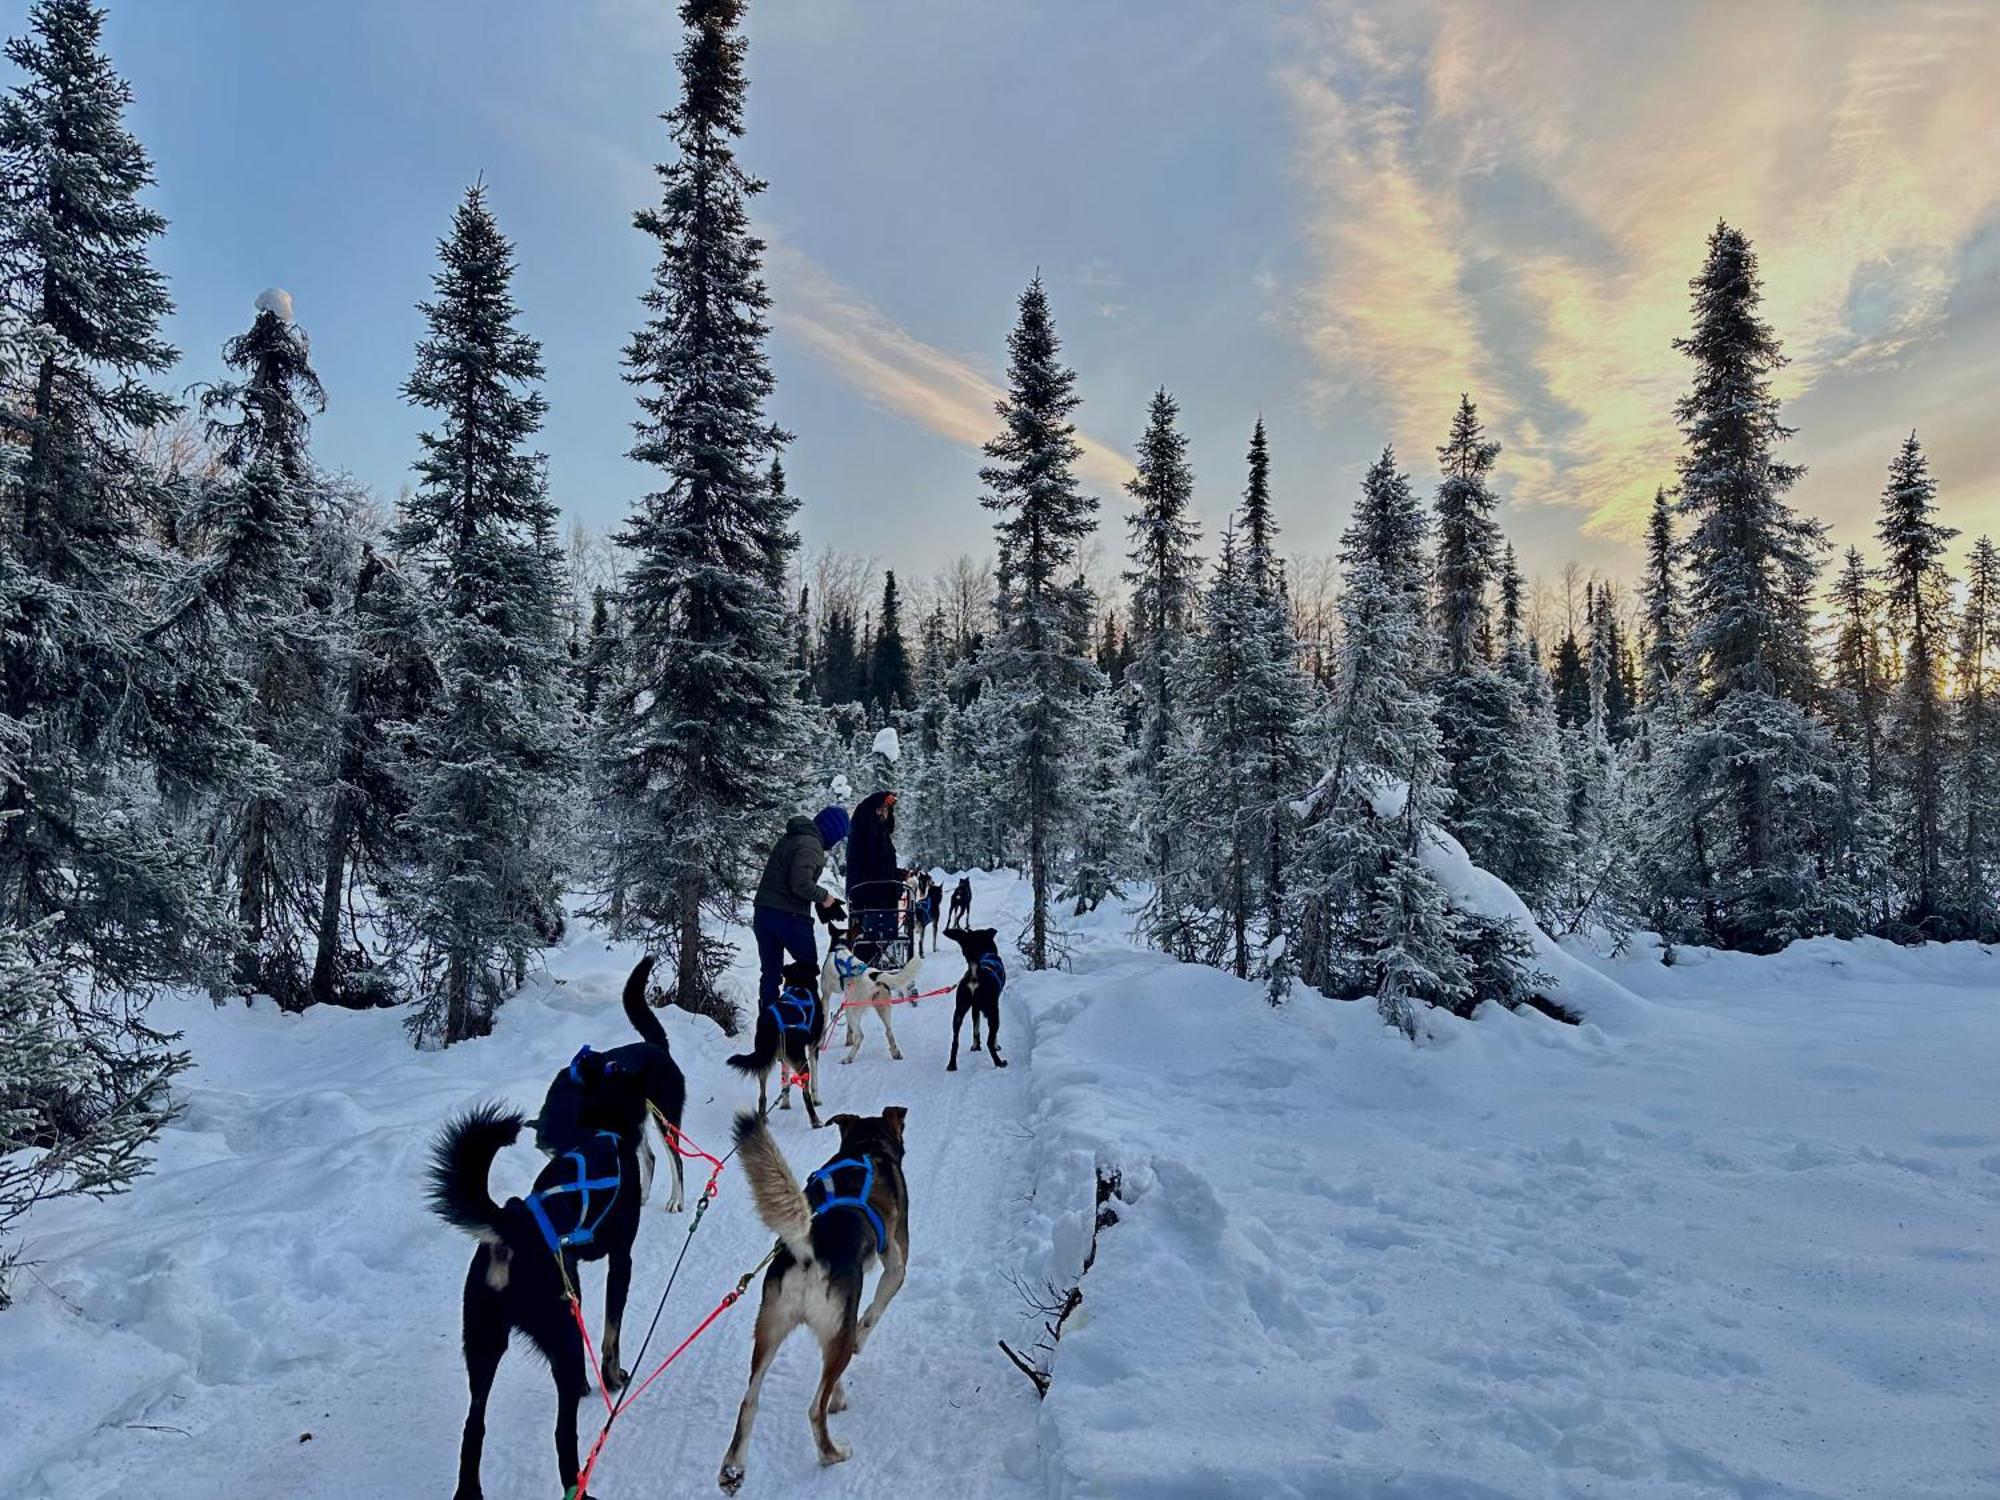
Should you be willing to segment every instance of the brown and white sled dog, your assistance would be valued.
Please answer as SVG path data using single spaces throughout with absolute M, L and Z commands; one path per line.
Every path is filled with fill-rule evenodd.
M 820 972 L 821 995 L 824 1003 L 844 1011 L 846 1051 L 841 1060 L 844 1064 L 853 1062 L 863 1043 L 862 1016 L 872 1013 L 879 1019 L 893 1061 L 903 1058 L 893 1030 L 891 1001 L 914 996 L 923 959 L 913 956 L 900 970 L 888 971 L 871 966 L 854 956 L 851 933 L 831 936 L 828 955 Z
M 903 1172 L 905 1107 L 891 1106 L 877 1116 L 836 1115 L 829 1122 L 841 1130 L 841 1148 L 800 1187 L 763 1118 L 745 1113 L 736 1116 L 735 1141 L 761 1221 L 780 1238 L 765 1280 L 754 1332 L 750 1375 L 733 1436 L 717 1479 L 724 1493 L 735 1494 L 744 1481 L 746 1457 L 764 1378 L 784 1341 L 801 1323 L 812 1330 L 822 1349 L 822 1373 L 807 1414 L 822 1465 L 847 1460 L 851 1451 L 828 1434 L 827 1415 L 847 1408 L 841 1378 L 904 1283 L 908 1259 L 908 1191 Z M 860 1309 L 865 1278 L 879 1260 L 882 1274 L 865 1313 Z

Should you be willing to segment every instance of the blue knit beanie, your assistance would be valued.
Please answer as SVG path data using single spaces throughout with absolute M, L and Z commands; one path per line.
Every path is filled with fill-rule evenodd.
M 831 805 L 821 810 L 813 820 L 824 845 L 829 849 L 846 837 L 850 827 L 849 815 L 845 809 L 837 805 Z

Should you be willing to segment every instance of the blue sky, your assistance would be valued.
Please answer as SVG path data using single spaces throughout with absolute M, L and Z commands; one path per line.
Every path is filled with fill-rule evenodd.
M 2000 151 L 1990 80 L 2000 73 L 2000 6 L 1674 6 L 1089 0 L 754 0 L 746 163 L 772 183 L 757 211 L 771 240 L 779 420 L 798 435 L 787 460 L 809 543 L 869 552 L 910 573 L 989 546 L 975 473 L 1017 291 L 1040 268 L 1081 383 L 1086 479 L 1111 501 L 1155 384 L 1181 396 L 1211 532 L 1237 496 L 1251 422 L 1268 419 L 1281 519 L 1297 554 L 1331 549 L 1364 466 L 1390 440 L 1425 486 L 1457 391 L 1470 389 L 1502 441 L 1506 522 L 1532 569 L 1551 575 L 1565 560 L 1628 571 L 1637 506 L 1671 473 L 1686 280 L 1718 215 L 1743 224 L 1763 252 L 1772 316 L 1796 359 L 1785 379 L 1808 477 L 1799 502 L 1865 542 L 1884 465 L 1912 425 L 1931 447 L 1949 517 L 1969 530 L 2000 524 Z M 156 161 L 184 382 L 207 379 L 264 285 L 290 289 L 330 395 L 318 451 L 389 497 L 406 481 L 418 419 L 400 399 L 438 238 L 464 185 L 481 174 L 518 253 L 524 322 L 545 344 L 552 414 L 544 440 L 557 499 L 594 528 L 613 525 L 647 481 L 625 458 L 633 405 L 618 364 L 653 257 L 629 216 L 652 195 L 679 29 L 662 0 L 348 0 L 325 6 L 246 0 L 112 0 L 108 44 L 137 92 L 133 121 Z

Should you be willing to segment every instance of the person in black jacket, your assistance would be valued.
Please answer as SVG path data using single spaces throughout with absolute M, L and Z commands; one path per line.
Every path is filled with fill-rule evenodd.
M 881 943 L 897 936 L 903 881 L 907 872 L 899 866 L 894 842 L 896 792 L 878 791 L 865 798 L 854 810 L 849 838 L 846 886 L 849 905 L 865 942 L 856 946 L 856 956 L 872 961 Z
M 787 953 L 797 961 L 818 963 L 812 916 L 813 908 L 829 908 L 836 898 L 819 884 L 829 849 L 849 833 L 849 817 L 844 808 L 829 805 L 812 818 L 793 816 L 772 850 L 754 897 L 752 925 L 759 956 L 759 1007 L 769 1007 L 777 1002 Z

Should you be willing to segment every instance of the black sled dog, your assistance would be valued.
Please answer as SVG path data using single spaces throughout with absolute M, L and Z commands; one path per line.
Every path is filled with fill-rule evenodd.
M 559 1477 L 566 1494 L 579 1476 L 577 1406 L 588 1390 L 585 1348 L 567 1301 L 581 1262 L 609 1257 L 602 1358 L 604 1384 L 615 1391 L 627 1378 L 618 1361 L 619 1326 L 632 1272 L 631 1251 L 641 1215 L 636 1154 L 629 1142 L 609 1131 L 556 1158 L 542 1171 L 530 1196 L 495 1204 L 488 1188 L 489 1167 L 497 1153 L 515 1140 L 525 1122 L 520 1114 L 486 1104 L 451 1122 L 432 1149 L 431 1204 L 441 1217 L 478 1238 L 463 1292 L 463 1342 L 470 1392 L 455 1500 L 482 1500 L 480 1473 L 488 1396 L 512 1332 L 523 1333 L 548 1362 L 556 1392 L 555 1440 Z
M 957 882 L 950 897 L 948 915 L 945 924 L 947 928 L 961 928 L 972 919 L 972 887 L 969 877 L 963 875 Z
M 586 1351 L 568 1300 L 583 1262 L 608 1259 L 601 1360 L 604 1384 L 615 1392 L 628 1378 L 620 1363 L 620 1327 L 632 1276 L 632 1251 L 653 1161 L 643 1128 L 649 1103 L 678 1128 L 686 1087 L 667 1050 L 664 1029 L 644 1001 L 650 958 L 637 965 L 624 990 L 625 1009 L 644 1042 L 605 1054 L 585 1053 L 552 1086 L 538 1130 L 555 1154 L 526 1197 L 495 1204 L 488 1185 L 492 1159 L 519 1136 L 523 1116 L 496 1105 L 480 1106 L 449 1123 L 433 1147 L 429 1197 L 435 1213 L 478 1239 L 463 1290 L 463 1342 L 470 1392 L 455 1500 L 482 1500 L 480 1472 L 488 1397 L 512 1332 L 522 1333 L 547 1360 L 556 1390 L 555 1439 L 559 1476 L 565 1492 L 576 1485 L 579 1468 L 576 1407 L 588 1390 Z M 679 1196 L 679 1153 L 671 1152 Z M 604 1063 L 623 1054 L 628 1060 L 608 1069 Z
M 827 1008 L 819 996 L 819 967 L 810 961 L 792 961 L 783 967 L 780 992 L 774 1004 L 760 1007 L 755 1027 L 752 1051 L 727 1058 L 728 1065 L 759 1080 L 759 1115 L 768 1113 L 768 1079 L 774 1066 L 785 1069 L 778 1108 L 790 1109 L 790 1077 L 803 1078 L 800 1091 L 811 1128 L 820 1129 L 817 1060 L 828 1022 Z
M 822 1349 L 822 1373 L 807 1414 L 822 1465 L 847 1460 L 851 1450 L 828 1434 L 827 1415 L 847 1408 L 841 1378 L 904 1283 L 908 1261 L 908 1192 L 903 1170 L 905 1108 L 893 1106 L 870 1118 L 841 1113 L 830 1121 L 842 1132 L 839 1151 L 800 1187 L 763 1118 L 745 1113 L 736 1117 L 735 1142 L 761 1221 L 780 1238 L 764 1286 L 754 1333 L 750 1377 L 718 1482 L 723 1492 L 734 1495 L 744 1482 L 746 1456 L 764 1379 L 786 1337 L 802 1323 L 812 1329 Z M 866 1275 L 879 1260 L 883 1271 L 865 1313 L 860 1308 Z
M 987 1027 L 986 1049 L 996 1069 L 1008 1066 L 998 1048 L 1000 1001 L 1006 982 L 1006 971 L 996 943 L 997 928 L 966 929 L 951 927 L 943 933 L 958 944 L 967 961 L 968 969 L 957 985 L 952 1032 L 952 1046 L 946 1071 L 957 1071 L 961 1024 L 969 1013 L 972 1017 L 972 1051 L 981 1049 L 980 1028 L 983 1019 Z
M 552 1080 L 534 1126 L 537 1146 L 552 1157 L 606 1128 L 637 1141 L 645 1191 L 649 1192 L 653 1158 L 646 1139 L 649 1118 L 659 1122 L 673 1176 L 673 1189 L 664 1209 L 678 1213 L 684 1205 L 684 1179 L 681 1157 L 668 1130 L 679 1132 L 686 1100 L 685 1078 L 674 1059 L 661 1020 L 647 1002 L 646 988 L 655 960 L 648 955 L 637 964 L 623 987 L 623 1009 L 642 1040 L 602 1052 L 586 1047 Z

